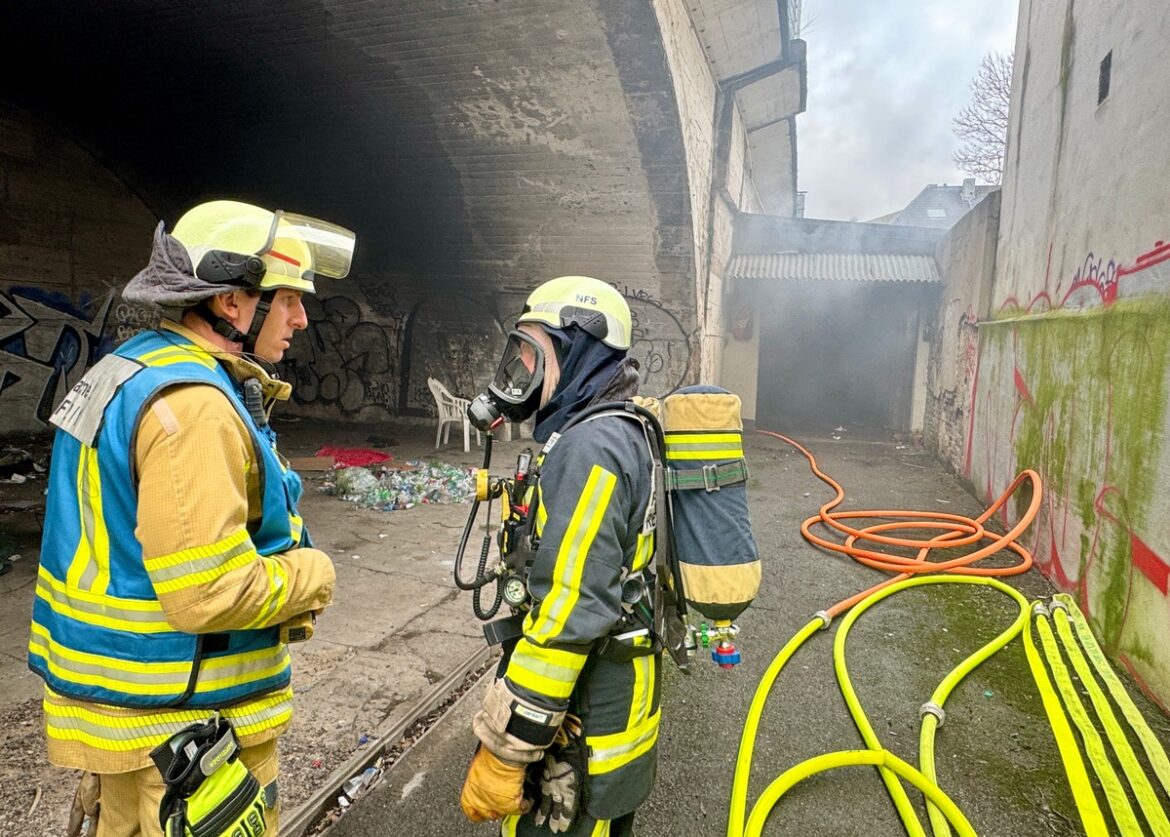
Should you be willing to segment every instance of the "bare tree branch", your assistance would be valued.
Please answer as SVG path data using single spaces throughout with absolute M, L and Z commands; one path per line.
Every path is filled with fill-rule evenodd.
M 1008 120 L 1014 54 L 992 51 L 985 56 L 976 75 L 971 83 L 971 100 L 953 121 L 953 130 L 960 143 L 953 156 L 956 166 L 967 173 L 993 184 L 999 184 L 1002 180 Z

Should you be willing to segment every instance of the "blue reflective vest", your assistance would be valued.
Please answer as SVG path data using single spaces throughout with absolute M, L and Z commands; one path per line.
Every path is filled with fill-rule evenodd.
M 290 656 L 277 627 L 197 635 L 171 629 L 144 565 L 141 545 L 134 536 L 137 520 L 137 482 L 134 459 L 138 422 L 154 397 L 167 388 L 183 383 L 211 384 L 225 394 L 250 432 L 260 488 L 263 515 L 240 534 L 241 549 L 248 549 L 248 537 L 261 556 L 308 544 L 296 506 L 303 490 L 300 479 L 276 454 L 274 432 L 252 420 L 232 377 L 209 353 L 174 331 L 144 331 L 90 369 L 53 415 L 58 427 L 51 462 L 46 518 L 29 649 L 29 664 L 54 692 L 82 700 L 138 708 L 217 708 L 287 686 L 291 679 Z

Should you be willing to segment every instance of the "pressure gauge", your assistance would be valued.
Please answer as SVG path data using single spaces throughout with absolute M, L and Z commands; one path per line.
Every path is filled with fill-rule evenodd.
M 510 606 L 518 606 L 524 603 L 528 597 L 528 593 L 523 579 L 517 576 L 512 576 L 504 582 L 503 598 Z

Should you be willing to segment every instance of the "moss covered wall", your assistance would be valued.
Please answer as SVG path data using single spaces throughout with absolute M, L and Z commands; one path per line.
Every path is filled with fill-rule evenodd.
M 1170 297 L 1143 292 L 1157 266 L 1119 277 L 1112 290 L 1102 288 L 1100 305 L 1028 311 L 1009 306 L 980 326 L 980 356 L 969 478 L 988 499 L 998 495 L 1021 469 L 1034 468 L 1044 478 L 1045 498 L 1029 539 L 1040 567 L 1057 585 L 1075 595 L 1107 648 L 1163 707 L 1170 706 L 1170 605 L 1166 595 L 1170 570 L 1170 444 Z M 1139 291 L 1106 299 L 1119 288 Z

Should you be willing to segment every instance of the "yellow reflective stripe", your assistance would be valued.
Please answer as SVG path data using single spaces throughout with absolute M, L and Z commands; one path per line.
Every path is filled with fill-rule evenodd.
M 53 640 L 42 626 L 33 622 L 28 651 L 44 658 L 50 673 L 66 681 L 144 695 L 165 695 L 181 692 L 189 682 L 190 662 L 149 664 L 77 651 L 61 645 Z
M 653 555 L 655 542 L 654 537 L 654 532 L 644 534 L 640 532 L 637 537 L 636 546 L 631 568 L 631 571 L 635 573 L 648 565 Z
M 598 820 L 595 824 L 590 836 L 591 837 L 610 837 L 611 831 L 611 820 Z
M 520 814 L 510 815 L 504 818 L 501 824 L 501 837 L 516 837 L 517 828 L 521 815 Z
M 209 582 L 234 569 L 244 566 L 257 559 L 258 555 L 245 529 L 240 529 L 229 536 L 209 545 L 194 547 L 161 556 L 146 559 L 144 563 L 155 589 L 159 594 L 171 592 Z
M 215 361 L 210 354 L 193 345 L 175 345 L 165 347 L 148 352 L 140 356 L 137 360 L 149 366 L 158 367 L 184 362 L 197 362 L 209 368 L 214 368 Z
M 109 583 L 109 538 L 103 515 L 101 483 L 97 449 L 83 444 L 79 454 L 77 481 L 77 489 L 80 530 L 80 539 L 66 575 L 70 585 L 78 589 L 91 590 L 104 593 Z
M 268 585 L 268 592 L 256 618 L 246 625 L 247 630 L 266 626 L 268 619 L 284 605 L 288 594 L 288 581 L 286 569 L 277 561 L 272 559 L 261 559 L 267 575 Z
M 658 738 L 660 712 L 656 711 L 643 723 L 629 730 L 608 735 L 586 736 L 586 742 L 590 751 L 588 769 L 589 775 L 597 775 L 611 772 L 631 762 L 652 748 Z
M 586 654 L 535 645 L 525 637 L 517 645 L 510 660 L 506 675 L 510 681 L 540 694 L 557 699 L 568 699 L 587 658 Z
M 174 630 L 166 621 L 160 602 L 156 600 L 127 599 L 72 589 L 52 576 L 45 567 L 40 566 L 35 594 L 47 603 L 53 612 L 77 621 L 99 626 L 138 633 L 160 633 Z
M 537 514 L 536 527 L 535 527 L 538 538 L 542 533 L 544 527 L 547 522 L 548 516 L 547 510 L 539 495 L 538 497 Z M 539 493 L 539 486 L 537 490 Z
M 593 465 L 559 548 L 553 574 L 552 585 L 549 595 L 541 605 L 531 633 L 535 641 L 544 642 L 558 635 L 561 631 L 578 598 L 580 583 L 586 559 L 603 518 L 616 483 L 616 476 L 599 465 Z
M 291 657 L 286 645 L 278 645 L 252 652 L 208 659 L 204 659 L 201 665 L 195 692 L 199 694 L 240 685 L 265 679 L 278 674 L 290 665 Z
M 290 529 L 290 533 L 293 541 L 298 544 L 300 543 L 304 528 L 303 518 L 299 515 L 295 513 L 290 513 L 289 517 Z
M 666 436 L 666 459 L 743 459 L 743 448 L 740 434 L 711 434 L 699 436 Z
M 649 654 L 635 659 L 631 662 L 634 672 L 634 681 L 631 698 L 631 704 L 627 727 L 632 728 L 643 722 L 648 718 L 652 702 L 652 692 L 654 680 L 655 657 Z M 649 641 L 643 636 L 638 638 Z
M 726 460 L 743 458 L 743 451 L 741 446 L 740 448 L 727 448 L 707 450 L 668 451 L 666 459 L 671 460 Z
M 181 692 L 186 689 L 190 678 L 191 662 L 143 662 L 78 651 L 57 643 L 44 627 L 34 622 L 31 628 L 29 652 L 43 657 L 51 673 L 67 681 L 142 695 L 164 695 Z M 269 678 L 280 673 L 290 662 L 287 646 L 279 645 L 246 653 L 206 659 L 202 662 L 196 688 L 198 694 Z
M 666 433 L 665 438 L 668 447 L 674 445 L 724 443 L 729 443 L 733 445 L 742 445 L 742 434 L 738 432 L 728 432 L 726 433 L 702 433 L 678 434 Z
M 151 711 L 125 709 L 99 704 L 79 704 L 60 697 L 47 689 L 43 704 L 48 736 L 57 740 L 76 741 L 105 751 L 122 752 L 154 747 L 190 724 L 205 721 L 211 710 Z M 238 705 L 221 709 L 220 714 L 231 721 L 238 735 L 247 736 L 285 724 L 291 719 L 293 705 L 291 688 Z

